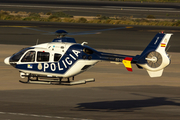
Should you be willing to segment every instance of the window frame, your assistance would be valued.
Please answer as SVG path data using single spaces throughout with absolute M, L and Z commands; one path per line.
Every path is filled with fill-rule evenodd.
M 12 55 L 10 59 L 10 62 L 21 62 L 21 60 L 27 52 L 31 50 L 35 51 L 34 48 L 30 47 L 26 48 L 21 49 L 19 52 L 18 52 Z
M 53 61 L 55 62 L 57 62 L 61 59 L 62 55 L 63 54 L 58 53 L 54 53 Z M 55 58 L 56 54 L 60 55 L 59 59 L 56 61 L 55 60 Z
M 50 60 L 50 52 L 38 51 L 37 50 L 36 61 L 37 62 L 49 62 Z M 38 60 L 39 55 L 38 57 L 39 52 L 40 53 L 47 53 L 48 55 L 48 60 Z M 46 56 L 42 56 L 40 57 L 44 57 Z
M 34 50 L 29 50 L 25 52 L 22 56 L 20 60 L 20 62 L 24 63 L 31 62 L 35 62 L 36 56 L 36 51 Z M 23 60 L 29 52 L 34 52 L 33 56 L 34 54 L 34 60 L 32 61 L 33 60 L 29 61 L 23 61 Z M 28 56 L 27 55 L 27 57 L 28 57 Z M 31 57 L 31 59 L 32 59 L 32 58 Z

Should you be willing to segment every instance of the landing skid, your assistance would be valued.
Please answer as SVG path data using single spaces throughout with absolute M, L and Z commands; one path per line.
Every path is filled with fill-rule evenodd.
M 85 84 L 89 82 L 95 82 L 95 79 L 93 78 L 80 80 L 78 81 L 72 81 L 74 82 L 68 81 L 55 80 L 47 79 L 37 80 L 33 80 L 29 78 L 28 79 L 27 81 L 23 81 L 19 80 L 19 82 L 27 84 L 40 84 L 55 85 L 70 85 L 68 86 L 74 85 Z

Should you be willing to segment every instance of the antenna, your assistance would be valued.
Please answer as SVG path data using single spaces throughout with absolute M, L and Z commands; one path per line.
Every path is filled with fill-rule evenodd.
M 36 44 L 37 45 L 39 40 L 40 39 L 37 39 Z
M 88 42 L 84 42 L 80 45 L 88 44 Z
M 170 44 L 166 50 L 166 53 L 168 51 L 171 46 Z M 172 56 L 168 54 L 167 54 L 169 58 L 170 60 Z
M 168 51 L 171 46 L 170 44 L 166 50 L 166 53 Z

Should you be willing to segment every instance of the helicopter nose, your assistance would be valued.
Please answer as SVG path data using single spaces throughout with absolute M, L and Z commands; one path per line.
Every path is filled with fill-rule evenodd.
M 10 59 L 10 57 L 8 57 L 4 59 L 4 63 L 8 65 L 10 65 L 9 61 Z

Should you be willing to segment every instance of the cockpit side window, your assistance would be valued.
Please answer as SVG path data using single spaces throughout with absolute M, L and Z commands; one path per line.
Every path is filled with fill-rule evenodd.
M 57 53 L 55 53 L 54 56 L 54 61 L 59 61 L 62 55 Z
M 45 62 L 49 61 L 49 56 L 51 55 L 47 52 L 37 52 L 37 62 Z
M 26 53 L 22 59 L 21 62 L 34 62 L 35 60 L 35 51 L 30 51 Z

